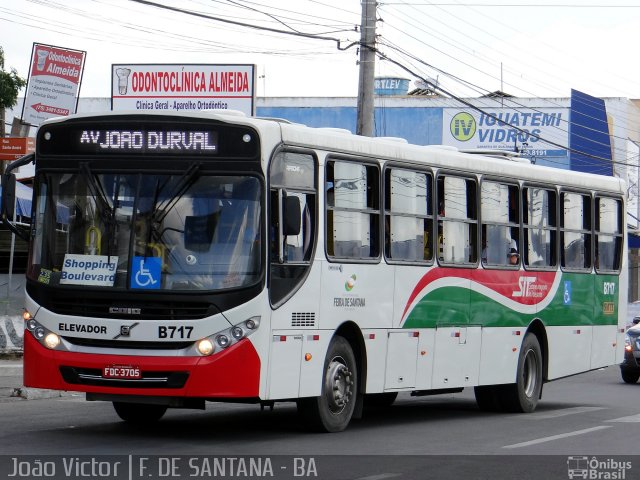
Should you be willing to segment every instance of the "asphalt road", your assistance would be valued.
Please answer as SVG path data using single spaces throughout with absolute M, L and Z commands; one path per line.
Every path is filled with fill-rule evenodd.
M 584 478 L 640 478 L 640 456 L 636 457 L 640 441 L 640 385 L 622 384 L 617 366 L 546 384 L 538 410 L 531 414 L 484 413 L 477 408 L 471 389 L 458 394 L 416 398 L 403 394 L 391 408 L 366 411 L 363 420 L 353 422 L 346 432 L 335 434 L 318 434 L 305 431 L 292 404 L 276 404 L 273 411 L 261 411 L 260 406 L 213 403 L 207 405 L 206 411 L 170 410 L 162 420 L 152 427 L 134 428 L 120 421 L 109 403 L 85 401 L 83 395 L 31 400 L 0 396 L 0 477 L 11 474 L 16 462 L 24 458 L 24 472 L 30 469 L 35 460 L 50 461 L 53 468 L 59 462 L 55 478 L 87 478 L 66 475 L 62 461 L 74 458 L 81 460 L 101 459 L 106 462 L 121 461 L 119 476 L 101 478 L 300 478 L 304 477 L 337 479 L 436 478 L 569 478 L 569 468 L 579 479 L 586 465 L 598 475 Z M 211 473 L 217 460 L 217 475 L 207 474 L 207 464 Z

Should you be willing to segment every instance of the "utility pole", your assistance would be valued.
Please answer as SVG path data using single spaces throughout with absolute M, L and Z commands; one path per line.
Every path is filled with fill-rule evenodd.
M 357 125 L 356 134 L 366 136 L 373 137 L 374 96 L 375 55 L 376 23 L 376 0 L 361 0 L 362 7 L 361 28 L 358 95 L 357 110 Z

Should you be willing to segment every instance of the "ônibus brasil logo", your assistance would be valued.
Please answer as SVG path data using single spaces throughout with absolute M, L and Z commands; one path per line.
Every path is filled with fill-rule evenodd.
M 477 124 L 475 118 L 470 114 L 466 112 L 458 112 L 452 119 L 450 125 L 450 130 L 453 137 L 458 141 L 465 142 L 471 139 L 476 134 Z

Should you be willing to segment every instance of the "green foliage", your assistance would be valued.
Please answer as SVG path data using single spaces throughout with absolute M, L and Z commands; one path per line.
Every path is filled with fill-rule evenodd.
M 15 69 L 11 68 L 9 72 L 5 72 L 4 67 L 4 52 L 1 46 L 0 49 L 0 109 L 10 108 L 16 105 L 19 91 L 26 86 L 26 80 L 20 77 Z

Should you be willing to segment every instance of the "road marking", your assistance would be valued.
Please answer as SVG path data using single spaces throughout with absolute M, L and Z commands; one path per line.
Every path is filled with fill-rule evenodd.
M 569 415 L 585 413 L 605 409 L 605 407 L 572 407 L 569 408 L 554 410 L 547 412 L 538 412 L 527 415 L 524 418 L 528 420 L 536 420 L 556 418 Z
M 628 423 L 640 422 L 640 414 L 635 415 L 623 417 L 622 417 L 615 419 L 607 420 L 607 422 L 611 422 Z
M 611 428 L 610 426 L 599 426 L 595 427 L 566 433 L 537 439 L 529 441 L 502 447 L 503 448 L 511 449 L 524 447 L 528 446 L 565 438 L 584 434 L 589 433 L 600 430 Z

